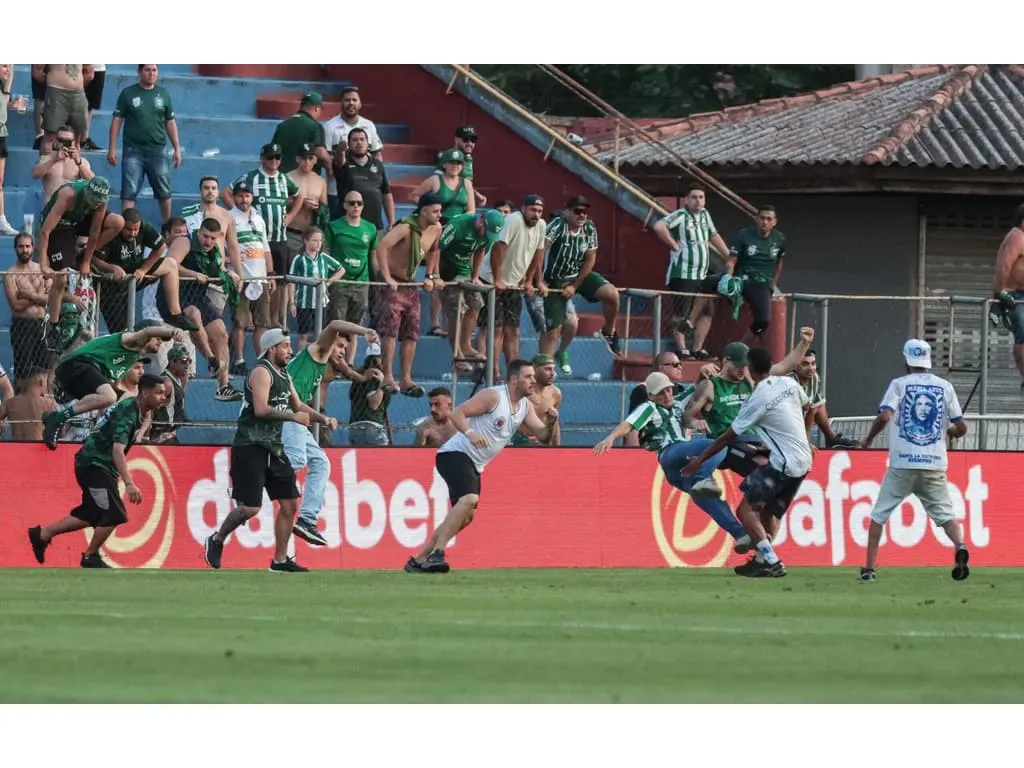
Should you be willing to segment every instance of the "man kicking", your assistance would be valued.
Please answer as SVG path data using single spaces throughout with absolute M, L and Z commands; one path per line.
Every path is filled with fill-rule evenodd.
M 861 581 L 875 581 L 877 556 L 883 525 L 910 494 L 917 496 L 929 517 L 946 532 L 955 547 L 953 580 L 965 580 L 969 575 L 969 553 L 962 536 L 962 529 L 955 516 L 947 482 L 948 457 L 945 437 L 960 438 L 967 434 L 967 426 L 955 391 L 950 382 L 931 373 L 931 346 L 923 340 L 911 339 L 903 347 L 907 374 L 891 382 L 879 407 L 879 413 L 861 445 L 865 450 L 885 427 L 889 426 L 889 448 L 888 467 L 871 514 L 866 561 L 860 572 Z
M 314 546 L 325 546 L 327 542 L 317 529 L 318 518 L 322 510 L 324 496 L 330 471 L 330 463 L 309 428 L 295 421 L 285 421 L 282 427 L 282 437 L 285 453 L 295 473 L 308 466 L 298 518 L 295 523 L 294 534 Z M 287 363 L 286 370 L 300 400 L 315 412 L 313 401 L 330 362 L 337 370 L 345 356 L 348 335 L 361 335 L 370 344 L 379 343 L 376 331 L 342 320 L 334 320 L 327 325 L 316 340 L 302 349 Z M 337 428 L 337 419 L 328 417 L 324 423 L 332 431 Z
M 809 401 L 803 389 L 792 378 L 771 374 L 773 367 L 769 351 L 760 347 L 748 351 L 749 374 L 755 383 L 754 391 L 744 403 L 730 426 L 707 448 L 689 462 L 681 471 L 684 476 L 696 475 L 703 463 L 723 449 L 740 434 L 753 430 L 771 450 L 767 464 L 756 468 L 739 486 L 743 496 L 738 515 L 756 548 L 756 554 L 745 564 L 735 568 L 736 574 L 756 578 L 785 576 L 785 567 L 771 546 L 770 539 L 777 531 L 778 521 L 783 517 L 811 468 L 813 453 L 809 440 Z
M 185 337 L 182 331 L 155 321 L 142 321 L 136 327 L 136 331 L 110 334 L 86 342 L 64 356 L 55 370 L 55 382 L 72 399 L 62 408 L 46 414 L 43 418 L 43 438 L 49 450 L 56 450 L 58 436 L 62 426 L 74 416 L 109 407 L 118 400 L 114 386 L 143 354 L 156 352 L 163 341 L 171 340 L 182 341 Z
M 505 384 L 484 389 L 453 410 L 450 418 L 458 432 L 439 448 L 436 458 L 436 469 L 447 485 L 452 508 L 418 554 L 409 558 L 404 570 L 410 573 L 446 573 L 451 569 L 445 558 L 445 548 L 453 537 L 471 523 L 480 501 L 481 475 L 485 468 L 507 445 L 520 426 L 524 425 L 542 442 L 548 442 L 558 418 L 557 412 L 551 408 L 544 422 L 537 416 L 528 398 L 533 389 L 536 378 L 534 368 L 528 361 L 517 359 L 509 363 Z
M 152 421 L 154 411 L 166 402 L 167 397 L 163 379 L 155 374 L 144 374 L 139 381 L 137 397 L 125 397 L 104 414 L 75 456 L 75 478 L 82 492 L 82 501 L 69 515 L 47 526 L 36 526 L 28 529 L 28 535 L 37 563 L 44 564 L 46 550 L 55 536 L 91 527 L 95 530 L 79 564 L 83 568 L 110 568 L 98 552 L 116 527 L 127 521 L 127 514 L 118 485 L 119 480 L 124 481 L 129 502 L 140 505 L 142 496 L 129 471 L 126 456 L 132 445 L 144 438 Z

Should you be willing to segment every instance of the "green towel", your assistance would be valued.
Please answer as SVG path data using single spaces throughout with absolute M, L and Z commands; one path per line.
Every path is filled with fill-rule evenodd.
M 208 252 L 204 252 L 200 247 L 193 247 L 192 254 L 199 271 L 211 278 L 219 278 L 229 304 L 234 307 L 240 304 L 240 295 L 234 282 L 223 268 L 223 259 L 218 245 Z
M 742 294 L 744 277 L 731 276 L 727 274 L 723 274 L 718 285 L 718 292 L 732 301 L 733 307 L 732 319 L 737 320 L 743 305 L 743 299 Z
M 409 225 L 410 229 L 409 248 L 410 246 L 410 258 L 409 267 L 406 279 L 411 280 L 414 276 L 417 268 L 422 260 L 421 247 L 421 242 L 422 230 L 416 215 L 411 215 L 399 221 L 399 223 L 404 223 Z

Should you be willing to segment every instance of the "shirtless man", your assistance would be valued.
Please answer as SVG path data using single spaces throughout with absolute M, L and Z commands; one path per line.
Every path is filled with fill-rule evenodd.
M 303 201 L 287 229 L 290 254 L 299 254 L 303 249 L 303 234 L 308 228 L 313 226 L 325 229 L 329 222 L 327 188 L 327 180 L 313 170 L 317 161 L 315 147 L 307 143 L 300 145 L 297 155 L 298 167 L 286 175 L 299 187 Z
M 18 381 L 18 393 L 0 406 L 0 423 L 11 421 L 12 439 L 16 441 L 24 441 L 41 442 L 43 434 L 42 418 L 44 414 L 56 409 L 56 403 L 52 398 L 46 397 L 48 376 L 46 371 L 37 369 L 30 372 L 28 376 Z
M 81 179 L 91 180 L 95 175 L 88 160 L 80 155 L 79 145 L 73 129 L 69 126 L 62 126 L 57 132 L 55 148 L 47 154 L 41 153 L 39 162 L 34 166 L 31 172 L 32 179 L 42 179 L 42 200 L 49 200 L 55 191 L 64 183 Z
M 430 415 L 417 426 L 413 447 L 439 447 L 448 440 L 456 433 L 456 428 L 449 418 L 453 405 L 451 393 L 447 388 L 439 387 L 432 390 L 428 394 L 430 409 Z
M 1024 378 L 1024 304 L 1017 303 L 1024 300 L 1024 203 L 1016 209 L 1014 216 L 1015 225 L 1005 236 L 998 251 L 993 285 L 994 297 L 999 303 L 991 306 L 993 319 L 999 319 L 1012 330 L 1014 340 L 1013 353 L 1014 362 Z M 1024 380 L 1020 388 L 1024 393 Z
M 183 208 L 180 214 L 186 221 L 189 236 L 196 234 L 203 220 L 207 218 L 214 218 L 221 225 L 217 240 L 222 253 L 226 255 L 228 262 L 236 274 L 242 274 L 241 253 L 237 237 L 237 229 L 234 218 L 228 210 L 218 205 L 219 187 L 218 178 L 211 176 L 203 176 L 199 183 L 200 202 Z
M 38 264 L 32 261 L 33 243 L 30 234 L 22 233 L 15 237 L 16 263 L 9 268 L 4 278 L 5 294 L 12 311 L 10 334 L 14 365 L 14 378 L 20 380 L 34 368 L 45 369 L 49 367 L 49 355 L 44 341 L 45 314 L 48 303 L 48 287 Z
M 442 230 L 440 223 L 442 205 L 436 196 L 424 195 L 419 200 L 415 212 L 397 223 L 379 243 L 377 261 L 387 287 L 377 291 L 376 324 L 381 337 L 384 387 L 411 397 L 423 397 L 424 389 L 412 381 L 412 365 L 420 329 L 420 299 L 414 281 L 416 271 L 422 261 L 426 258 L 427 276 L 423 283 L 424 292 L 442 289 L 445 285 L 438 274 L 440 255 L 439 243 Z M 400 382 L 396 385 L 393 375 L 393 362 L 396 339 L 401 339 Z
M 536 379 L 532 393 L 527 396 L 539 417 L 544 420 L 549 413 L 557 413 L 562 403 L 562 393 L 554 383 L 556 376 L 556 367 L 554 358 L 546 354 L 537 354 L 530 361 L 534 367 Z M 513 437 L 511 445 L 521 447 L 542 445 L 532 434 L 521 428 Z M 560 445 L 560 424 L 555 422 L 549 442 L 542 444 L 556 447 Z
M 88 124 L 87 120 L 88 104 L 84 90 L 85 86 L 94 76 L 93 64 L 55 64 L 37 65 L 33 64 L 33 76 L 45 75 L 46 92 L 43 110 L 43 121 L 44 139 L 41 147 L 44 152 L 51 149 L 58 131 L 62 126 L 70 125 L 80 141 L 88 134 Z

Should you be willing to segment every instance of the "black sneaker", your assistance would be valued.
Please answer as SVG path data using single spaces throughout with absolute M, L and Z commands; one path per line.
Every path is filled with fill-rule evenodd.
M 195 323 L 182 313 L 183 314 L 171 315 L 166 318 L 166 322 L 172 326 L 188 332 L 195 332 L 199 330 L 198 326 Z
M 39 150 L 41 146 L 41 143 L 44 137 L 44 133 L 41 133 L 36 136 L 32 145 L 33 150 Z
M 245 363 L 243 360 L 239 360 L 232 364 L 230 370 L 230 374 L 234 376 L 245 376 L 247 372 Z
M 89 137 L 84 140 L 81 145 L 82 150 L 94 152 L 103 151 L 103 148 L 98 145 Z
M 90 555 L 83 554 L 80 563 L 80 567 L 83 568 L 110 569 L 111 567 L 97 552 Z
M 310 544 L 314 546 L 327 546 L 326 539 L 321 535 L 317 529 L 316 523 L 299 518 L 295 523 L 293 527 L 293 533 L 298 537 Z
M 212 534 L 205 540 L 204 551 L 204 559 L 208 566 L 218 570 L 221 566 L 221 561 L 224 543 L 217 534 Z
M 826 439 L 826 448 L 841 448 L 852 449 L 860 447 L 858 441 L 847 437 L 840 433 L 836 433 L 834 439 L 830 441 Z
M 619 356 L 621 347 L 620 344 L 620 339 L 618 333 L 614 330 L 610 333 L 602 329 L 601 333 L 603 338 L 613 355 Z
M 39 564 L 44 564 L 45 552 L 49 545 L 49 542 L 44 542 L 41 537 L 41 526 L 36 526 L 28 529 L 28 535 L 33 551 L 35 558 Z
M 229 385 L 225 385 L 218 388 L 215 395 L 216 400 L 224 402 L 233 402 L 243 400 L 243 393 Z
M 734 567 L 734 574 L 745 576 L 750 574 L 754 567 L 756 560 L 756 556 L 752 556 L 744 563 Z
M 43 440 L 46 445 L 51 451 L 55 451 L 57 447 L 58 436 L 63 425 L 64 421 L 60 411 L 52 411 L 43 415 Z
M 293 557 L 288 557 L 282 562 L 278 562 L 272 559 L 269 569 L 270 572 L 309 572 L 309 569 L 298 564 Z
M 752 578 L 777 578 L 784 577 L 786 574 L 785 566 L 780 560 L 774 564 L 769 564 L 766 562 L 759 562 L 755 560 L 752 568 L 750 572 L 743 575 Z
M 953 579 L 958 581 L 965 580 L 970 575 L 970 569 L 968 565 L 969 557 L 969 552 L 966 546 L 961 545 L 957 550 L 955 556 L 955 565 L 951 574 Z
M 876 580 L 876 573 L 874 569 L 870 569 L 863 567 L 861 567 L 858 580 L 868 582 Z
M 429 554 L 422 566 L 424 571 L 430 573 L 449 573 L 450 567 L 445 558 L 445 554 L 443 550 L 435 550 Z
M 694 359 L 701 361 L 704 361 L 710 359 L 710 353 L 705 349 L 694 350 L 693 355 Z
M 404 567 L 404 571 L 408 573 L 423 573 L 427 572 L 421 564 L 415 560 L 414 556 L 410 556 Z

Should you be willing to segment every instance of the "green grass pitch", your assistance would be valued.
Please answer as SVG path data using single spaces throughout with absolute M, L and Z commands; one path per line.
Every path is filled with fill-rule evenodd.
M 7 702 L 793 702 L 1022 702 L 1017 668 L 1024 645 L 1024 570 L 978 568 L 965 583 L 952 582 L 948 568 L 882 569 L 875 584 L 858 583 L 855 570 L 795 568 L 782 580 L 749 580 L 723 570 L 550 570 L 454 571 L 446 576 L 337 571 L 292 575 L 252 571 L 146 571 L 0 570 L 0 701 Z

